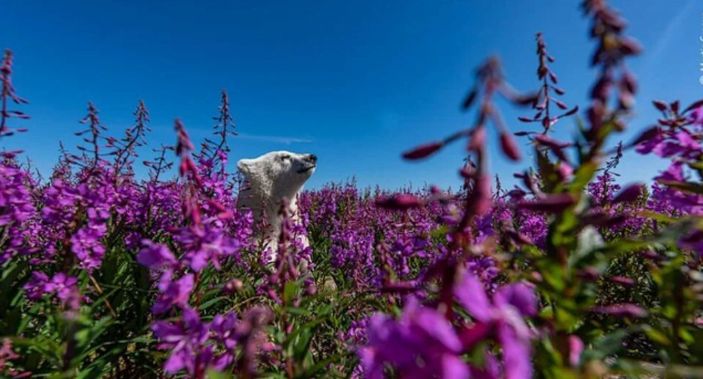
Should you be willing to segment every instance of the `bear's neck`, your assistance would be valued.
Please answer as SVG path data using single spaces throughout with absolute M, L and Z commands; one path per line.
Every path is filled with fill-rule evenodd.
M 270 180 L 257 180 L 258 178 L 252 178 L 239 193 L 238 206 L 252 209 L 254 218 L 257 223 L 261 221 L 261 217 L 264 216 L 265 220 L 274 230 L 278 230 L 280 225 L 280 219 L 279 215 L 282 202 L 284 198 L 288 199 L 290 214 L 294 220 L 298 220 L 297 197 L 298 192 L 302 189 L 302 185 L 295 185 L 286 187 L 280 186 L 275 186 Z

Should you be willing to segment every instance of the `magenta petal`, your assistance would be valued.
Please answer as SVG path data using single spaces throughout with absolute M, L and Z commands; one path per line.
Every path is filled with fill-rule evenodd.
M 170 355 L 164 365 L 164 370 L 168 373 L 174 374 L 184 368 L 186 363 L 188 359 L 187 357 L 183 357 L 181 351 L 177 351 Z
M 174 324 L 164 321 L 159 321 L 152 324 L 151 328 L 157 338 L 163 341 L 167 342 L 171 342 L 176 341 L 180 339 L 182 334 L 182 329 Z
M 162 244 L 151 243 L 151 241 L 144 241 L 145 247 L 142 249 L 137 257 L 137 261 L 141 264 L 147 267 L 150 267 L 166 265 L 171 265 L 176 263 L 176 259 L 167 247 Z
M 448 354 L 442 355 L 442 374 L 441 378 L 446 379 L 467 379 L 470 377 L 470 373 L 469 368 L 465 362 L 459 357 L 454 355 Z
M 571 335 L 568 340 L 569 344 L 569 361 L 570 365 L 575 366 L 579 364 L 582 351 L 584 350 L 584 343 L 579 337 L 575 335 Z
M 490 320 L 492 311 L 492 306 L 490 303 L 483 286 L 479 279 L 469 272 L 465 272 L 463 279 L 455 288 L 455 295 L 462 306 L 475 318 L 480 321 L 486 322 Z
M 532 376 L 531 351 L 530 341 L 525 339 L 521 339 L 516 333 L 512 326 L 506 323 L 501 323 L 498 327 L 498 337 L 503 350 L 504 370 L 506 379 L 530 379 Z
M 423 308 L 418 310 L 414 317 L 414 322 L 423 329 L 427 334 L 429 336 L 441 343 L 447 349 L 454 352 L 460 352 L 462 345 L 451 324 L 440 314 L 433 309 Z
M 514 307 L 523 315 L 528 316 L 532 316 L 536 315 L 538 310 L 537 305 L 537 299 L 533 290 L 527 285 L 523 283 L 517 283 L 500 288 L 494 298 L 495 302 L 497 306 L 508 304 Z
M 357 354 L 358 354 L 363 368 L 364 378 L 369 379 L 383 379 L 383 362 L 377 359 L 377 355 L 374 349 L 369 347 L 365 347 L 358 350 Z

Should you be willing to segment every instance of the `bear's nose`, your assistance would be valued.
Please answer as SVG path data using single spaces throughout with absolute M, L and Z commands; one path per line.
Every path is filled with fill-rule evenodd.
M 309 154 L 307 157 L 307 160 L 313 163 L 316 163 L 317 161 L 317 156 L 313 154 Z

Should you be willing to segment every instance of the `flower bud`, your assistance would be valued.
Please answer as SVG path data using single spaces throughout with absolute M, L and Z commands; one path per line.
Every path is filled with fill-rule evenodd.
M 419 207 L 424 205 L 424 201 L 416 196 L 408 194 L 396 194 L 396 195 L 385 197 L 380 198 L 376 200 L 376 206 L 386 209 L 399 210 L 405 210 Z
M 409 160 L 415 160 L 425 158 L 437 152 L 444 146 L 443 142 L 433 142 L 423 145 L 419 146 L 412 150 L 403 153 L 402 158 Z
M 509 134 L 505 132 L 500 132 L 500 142 L 503 153 L 510 159 L 514 161 L 519 161 L 521 158 L 519 149 L 515 143 L 513 139 Z

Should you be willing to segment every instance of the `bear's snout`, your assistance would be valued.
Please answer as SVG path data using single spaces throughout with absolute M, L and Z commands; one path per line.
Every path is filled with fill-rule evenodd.
M 305 159 L 305 160 L 314 164 L 317 162 L 317 156 L 313 154 L 308 154 Z

